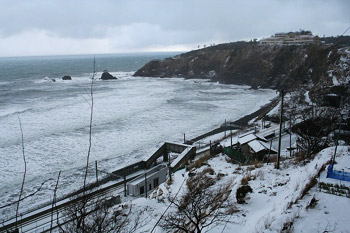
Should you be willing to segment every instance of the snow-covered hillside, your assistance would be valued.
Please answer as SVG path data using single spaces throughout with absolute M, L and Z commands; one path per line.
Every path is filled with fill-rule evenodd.
M 214 170 L 211 177 L 218 180 L 215 185 L 218 189 L 223 183 L 233 182 L 233 187 L 230 197 L 239 211 L 227 217 L 226 221 L 214 227 L 208 227 L 208 232 L 278 232 L 289 229 L 289 223 L 294 232 L 319 232 L 325 230 L 337 229 L 333 232 L 345 232 L 349 229 L 347 220 L 350 213 L 349 208 L 335 209 L 339 204 L 350 207 L 350 199 L 345 197 L 339 197 L 321 192 L 313 185 L 314 179 L 319 173 L 323 173 L 334 152 L 334 147 L 330 147 L 317 154 L 313 161 L 305 164 L 297 163 L 295 159 L 286 158 L 282 163 L 281 169 L 275 169 L 273 164 L 264 164 L 256 163 L 252 165 L 242 166 L 230 163 L 225 155 L 220 154 L 210 159 L 199 168 L 188 171 L 184 169 L 176 172 L 173 176 L 172 184 L 163 183 L 147 199 L 143 197 L 136 199 L 131 202 L 137 209 L 145 209 L 147 222 L 140 230 L 140 232 L 150 232 L 164 212 L 168 213 L 177 211 L 176 207 L 170 204 L 168 197 L 173 196 L 178 193 L 178 197 L 185 194 L 187 187 L 185 181 L 189 176 L 209 168 Z M 236 204 L 236 191 L 246 180 L 253 191 L 246 199 L 246 204 Z M 349 161 L 350 152 L 347 146 L 338 147 L 337 161 Z M 320 202 L 312 209 L 307 208 L 309 202 L 314 195 Z M 165 232 L 161 227 L 157 226 L 153 232 Z M 329 202 L 339 202 L 333 205 Z M 349 182 L 344 185 L 350 186 Z M 350 169 L 348 164 L 346 169 Z

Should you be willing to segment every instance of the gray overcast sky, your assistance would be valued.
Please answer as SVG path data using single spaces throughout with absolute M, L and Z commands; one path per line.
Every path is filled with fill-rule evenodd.
M 183 51 L 190 50 L 200 45 L 215 43 L 215 44 L 240 40 L 248 40 L 254 38 L 268 37 L 276 32 L 282 32 L 295 31 L 301 29 L 311 30 L 315 35 L 323 36 L 340 35 L 350 26 L 350 0 L 244 0 L 240 1 L 232 0 L 68 0 L 0 0 L 0 56 L 46 55 L 115 53 L 157 51 Z M 350 30 L 345 34 L 349 35 Z

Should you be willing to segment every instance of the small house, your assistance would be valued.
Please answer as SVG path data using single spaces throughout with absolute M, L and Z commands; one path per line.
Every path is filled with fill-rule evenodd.
M 240 147 L 240 151 L 247 157 L 251 159 L 255 159 L 262 160 L 266 154 L 274 154 L 278 152 L 272 147 L 270 152 L 270 146 L 266 138 L 260 135 L 252 133 L 243 136 L 238 139 L 238 146 Z
M 249 145 L 249 142 L 256 140 L 259 140 L 263 142 L 267 142 L 267 141 L 264 137 L 257 135 L 253 133 L 249 134 L 239 138 L 238 141 L 238 143 L 241 149 L 242 153 L 247 154 L 251 154 L 251 149 Z
M 268 143 L 258 140 L 253 140 L 248 143 L 248 146 L 250 150 L 250 153 L 254 156 L 252 157 L 259 160 L 263 160 L 265 155 L 269 154 L 277 154 L 277 152 L 272 146 L 270 151 L 270 146 Z
M 128 195 L 137 196 L 143 195 L 147 195 L 147 193 L 151 191 L 162 183 L 165 182 L 168 172 L 168 168 L 165 164 L 161 164 L 157 166 L 150 169 L 127 184 L 127 189 Z

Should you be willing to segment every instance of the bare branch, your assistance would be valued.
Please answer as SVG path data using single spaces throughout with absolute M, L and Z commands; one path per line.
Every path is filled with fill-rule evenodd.
M 91 151 L 92 141 L 92 128 L 93 116 L 94 98 L 94 94 L 93 90 L 94 84 L 94 79 L 96 71 L 95 68 L 95 57 L 94 59 L 93 76 L 91 80 L 90 93 L 91 102 L 90 115 L 89 132 L 89 145 L 87 157 L 85 174 L 84 179 L 84 183 L 83 187 L 84 189 L 84 193 L 85 195 L 86 181 L 88 172 L 89 160 Z
M 179 189 L 175 195 L 172 199 L 173 200 L 168 199 L 170 200 L 170 204 L 168 206 L 162 214 L 161 216 L 156 223 L 152 229 L 151 232 L 152 233 L 156 227 L 162 219 L 172 204 L 176 204 L 175 205 L 177 204 L 173 201 L 175 200 L 183 185 L 186 180 L 187 179 L 184 179 Z
M 22 183 L 20 192 L 19 197 L 17 204 L 16 213 L 16 227 L 17 229 L 17 224 L 18 216 L 19 206 L 21 199 L 24 187 L 26 172 L 27 167 L 25 155 L 24 140 L 23 131 L 21 121 L 19 115 L 18 117 L 20 128 L 21 134 L 22 152 L 24 164 L 24 171 Z
M 227 222 L 230 215 L 238 211 L 229 199 L 232 187 L 232 182 L 230 182 L 217 188 L 212 187 L 215 182 L 214 179 L 209 176 L 203 171 L 188 180 L 187 185 L 188 191 L 179 199 L 173 199 L 173 204 L 177 207 L 177 211 L 167 214 L 163 219 L 161 225 L 163 229 L 178 232 L 176 231 L 187 232 L 196 232 L 200 233 L 203 229 L 223 222 Z
M 33 196 L 40 191 L 42 187 L 48 180 L 46 180 L 42 182 L 38 189 L 34 192 L 20 199 L 19 201 L 22 201 L 32 196 Z M 0 209 L 13 205 L 18 203 L 18 201 L 16 201 L 11 203 L 10 203 L 0 207 Z
M 61 174 L 61 170 L 60 169 L 58 176 L 54 191 L 54 194 L 52 204 L 51 219 L 50 232 L 52 232 L 53 222 L 54 206 L 55 204 L 56 206 L 56 197 L 57 191 L 59 180 Z M 58 214 L 58 209 L 57 212 Z

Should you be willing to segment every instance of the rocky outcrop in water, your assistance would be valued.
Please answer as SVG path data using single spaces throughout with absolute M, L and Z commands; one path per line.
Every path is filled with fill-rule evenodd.
M 104 71 L 101 76 L 101 79 L 104 80 L 116 80 L 117 78 L 116 77 L 111 75 L 107 70 L 104 70 Z
M 72 80 L 71 76 L 65 75 L 67 76 L 62 77 L 62 80 Z
M 338 50 L 335 46 L 315 45 L 317 44 L 298 46 L 277 46 L 261 45 L 256 42 L 235 42 L 233 43 L 223 44 L 189 52 L 170 58 L 162 60 L 153 60 L 146 64 L 134 74 L 134 76 L 199 78 L 208 79 L 222 83 L 244 85 L 249 85 L 255 88 L 262 88 L 283 89 L 294 88 L 299 84 L 303 84 L 323 82 L 331 82 L 328 76 L 329 67 L 338 61 L 340 57 Z

